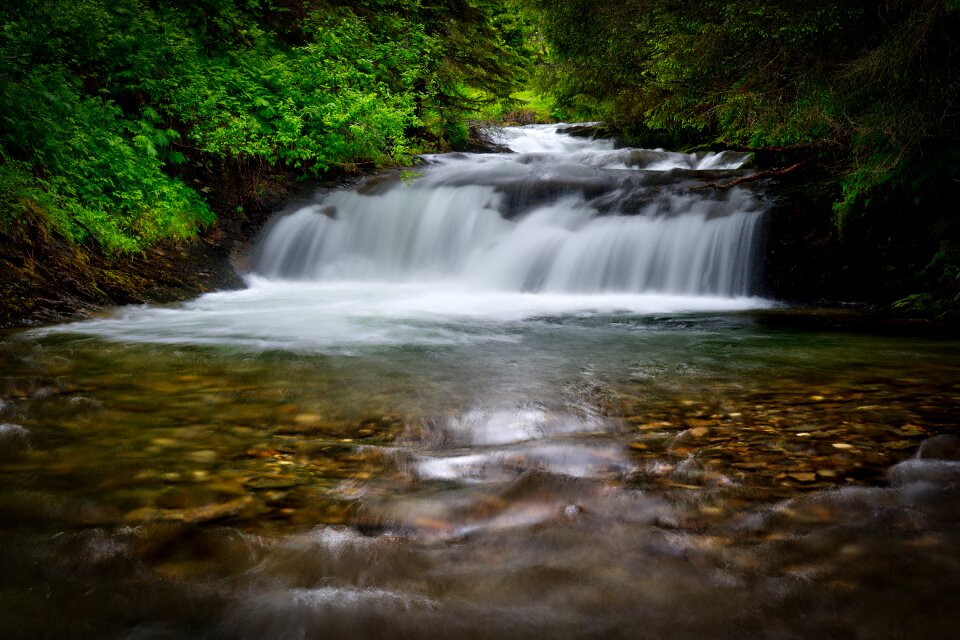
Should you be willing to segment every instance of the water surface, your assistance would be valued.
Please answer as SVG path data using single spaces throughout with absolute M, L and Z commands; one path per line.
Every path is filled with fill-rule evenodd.
M 860 331 L 815 324 L 757 294 L 754 261 L 764 207 L 762 194 L 744 191 L 732 197 L 692 196 L 686 188 L 701 176 L 737 175 L 744 158 L 614 149 L 610 143 L 572 139 L 542 128 L 507 130 L 513 155 L 438 157 L 412 185 L 388 180 L 326 198 L 278 220 L 264 242 L 247 290 L 208 295 L 183 305 L 124 308 L 84 322 L 5 334 L 0 344 L 0 634 L 5 638 L 387 638 L 432 637 L 685 638 L 949 638 L 954 633 L 953 595 L 960 586 L 960 447 L 952 439 L 960 406 L 960 340 L 917 332 Z M 603 249 L 630 235 L 637 254 Z M 639 251 L 647 242 L 680 250 L 680 256 Z M 475 220 L 465 236 L 451 220 Z M 382 243 L 399 236 L 407 241 L 381 252 Z

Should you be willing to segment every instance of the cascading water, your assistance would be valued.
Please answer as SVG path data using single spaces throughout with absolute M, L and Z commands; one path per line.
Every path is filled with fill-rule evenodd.
M 128 308 L 109 318 L 71 325 L 67 328 L 116 340 L 190 344 L 226 344 L 254 350 L 271 349 L 335 353 L 351 352 L 362 347 L 471 344 L 519 340 L 517 322 L 547 318 L 648 316 L 658 314 L 746 310 L 769 306 L 771 302 L 755 296 L 763 203 L 753 192 L 742 188 L 690 191 L 689 186 L 736 175 L 747 156 L 735 153 L 680 154 L 656 150 L 616 149 L 611 141 L 578 138 L 563 133 L 561 124 L 503 129 L 500 142 L 512 152 L 489 154 L 448 154 L 428 156 L 421 175 L 406 183 L 396 175 L 380 175 L 353 188 L 337 190 L 274 220 L 255 249 L 247 290 L 213 293 L 174 308 Z
M 164 639 L 616 638 L 741 640 L 745 638 L 954 638 L 951 596 L 960 588 L 960 438 L 960 342 L 937 333 L 927 338 L 883 330 L 864 335 L 834 327 L 833 312 L 791 328 L 791 313 L 724 313 L 770 305 L 752 295 L 763 206 L 749 189 L 689 190 L 690 185 L 737 175 L 744 156 L 614 149 L 612 143 L 574 138 L 551 126 L 507 129 L 501 134 L 511 153 L 433 156 L 411 185 L 384 175 L 278 217 L 259 244 L 246 289 L 212 293 L 181 305 L 124 307 L 90 320 L 0 336 L 0 626 L 4 638 L 77 637 Z
M 614 149 L 611 142 L 579 139 L 563 134 L 557 125 L 505 129 L 502 139 L 515 153 L 490 155 L 460 154 L 430 157 L 423 176 L 407 184 L 397 179 L 354 190 L 340 190 L 275 222 L 255 255 L 255 272 L 269 278 L 305 280 L 415 281 L 454 280 L 469 288 L 559 293 L 650 292 L 687 295 L 747 296 L 755 290 L 756 247 L 762 205 L 751 192 L 737 188 L 719 195 L 688 191 L 693 177 L 738 169 L 746 159 L 742 154 L 684 154 L 632 149 Z

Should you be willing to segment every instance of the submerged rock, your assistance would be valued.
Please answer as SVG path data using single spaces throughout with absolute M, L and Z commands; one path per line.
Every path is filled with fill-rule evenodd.
M 30 448 L 29 437 L 29 431 L 20 425 L 8 423 L 0 423 L 0 459 L 14 457 Z
M 921 459 L 935 459 L 960 461 L 960 437 L 948 434 L 944 434 L 929 438 L 922 443 L 916 456 Z

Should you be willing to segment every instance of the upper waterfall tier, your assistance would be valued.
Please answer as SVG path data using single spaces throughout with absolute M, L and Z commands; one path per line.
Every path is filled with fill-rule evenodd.
M 563 133 L 560 124 L 503 129 L 500 140 L 513 153 L 427 155 L 423 175 L 407 183 L 394 176 L 380 176 L 350 190 L 339 190 L 274 221 L 257 248 L 254 260 L 255 273 L 273 279 L 427 282 L 441 280 L 462 282 L 464 286 L 510 291 L 541 291 L 558 293 L 651 292 L 735 297 L 753 294 L 762 205 L 753 193 L 744 189 L 690 192 L 692 181 L 734 175 L 748 157 L 737 153 L 679 154 L 660 150 L 616 149 L 611 141 L 577 138 Z

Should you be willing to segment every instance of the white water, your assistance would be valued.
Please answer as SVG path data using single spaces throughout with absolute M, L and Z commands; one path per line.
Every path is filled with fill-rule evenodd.
M 645 173 L 675 170 L 735 169 L 745 158 L 732 154 L 687 155 L 656 151 L 614 150 L 611 142 L 579 139 L 561 134 L 552 126 L 507 129 L 503 135 L 515 154 L 434 156 L 426 174 L 408 185 L 397 181 L 375 193 L 341 190 L 276 222 L 257 251 L 256 272 L 269 277 L 321 281 L 350 280 L 416 282 L 456 279 L 468 288 L 559 293 L 663 293 L 675 295 L 746 296 L 752 292 L 759 203 L 749 191 L 735 190 L 719 201 L 683 188 L 663 190 L 638 206 L 636 200 Z
M 686 154 L 634 149 L 614 149 L 613 142 L 571 137 L 554 125 L 504 129 L 500 136 L 513 153 L 429 155 L 422 175 L 408 183 L 383 175 L 353 189 L 338 190 L 275 220 L 257 247 L 246 290 L 210 294 L 180 306 L 128 308 L 112 316 L 51 331 L 81 332 L 124 341 L 232 345 L 253 349 L 276 348 L 309 351 L 349 350 L 364 345 L 455 344 L 518 339 L 509 324 L 534 318 L 592 315 L 638 315 L 740 310 L 770 305 L 754 295 L 762 203 L 749 191 L 735 188 L 727 192 L 689 191 L 690 184 L 732 174 L 746 159 L 740 154 Z

